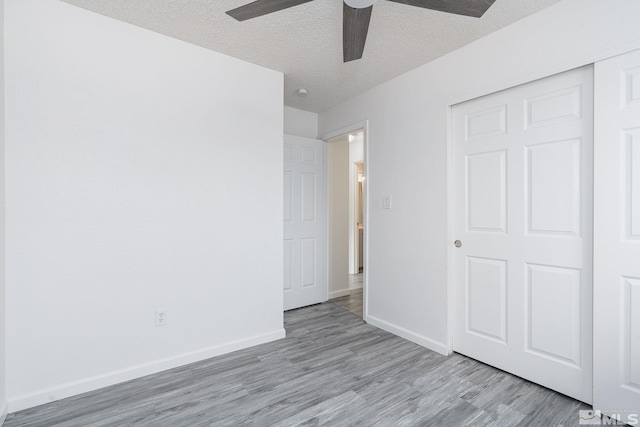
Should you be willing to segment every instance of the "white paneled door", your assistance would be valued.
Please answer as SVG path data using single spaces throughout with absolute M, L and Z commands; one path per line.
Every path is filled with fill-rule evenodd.
M 596 178 L 595 203 L 594 255 L 597 261 L 594 267 L 594 408 L 632 425 L 640 421 L 640 57 L 640 50 L 595 64 L 595 71 L 595 154 L 594 169 Z
M 592 68 L 585 67 L 456 105 L 452 112 L 455 211 L 453 252 L 454 274 L 454 350 L 585 402 L 592 402 L 592 205 L 593 113 Z
M 285 135 L 284 146 L 284 309 L 288 310 L 325 301 L 327 292 L 326 271 L 326 202 L 324 153 L 325 149 L 323 141 L 300 137 Z

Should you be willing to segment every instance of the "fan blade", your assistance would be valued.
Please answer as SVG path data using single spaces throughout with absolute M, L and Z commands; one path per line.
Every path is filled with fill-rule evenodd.
M 243 21 L 249 19 L 261 16 L 305 3 L 313 0 L 258 0 L 239 7 L 226 12 L 229 15 L 239 21 Z
M 450 13 L 480 18 L 496 0 L 389 0 L 394 2 L 418 7 Z
M 343 61 L 347 62 L 361 58 L 363 53 L 373 6 L 362 8 L 352 8 L 343 2 Z

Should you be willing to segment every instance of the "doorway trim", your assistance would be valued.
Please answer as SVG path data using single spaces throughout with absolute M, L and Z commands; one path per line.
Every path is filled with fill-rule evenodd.
M 351 182 L 350 182 L 354 196 L 350 208 L 350 214 L 353 213 L 353 215 L 350 226 L 353 228 L 350 238 L 353 242 L 353 246 L 350 251 L 350 257 L 353 257 L 350 267 L 355 273 L 351 274 L 356 274 L 360 273 L 360 257 L 364 260 L 363 255 L 363 251 L 360 247 L 359 243 L 361 230 L 357 227 L 360 223 L 359 218 L 362 218 L 362 224 L 364 224 L 364 208 L 363 204 L 364 200 L 364 180 L 362 183 L 362 195 L 360 191 L 360 183 L 359 178 L 360 174 L 359 169 L 362 164 L 362 175 L 364 176 L 364 159 L 360 162 L 353 162 L 354 172 L 350 178 Z
M 363 319 L 366 323 L 368 316 L 368 297 L 369 293 L 368 290 L 369 260 L 368 256 L 369 252 L 368 247 L 369 217 L 369 190 L 368 177 L 370 176 L 369 169 L 369 151 L 368 147 L 369 129 L 369 120 L 364 120 L 341 128 L 321 134 L 318 138 L 326 143 L 331 139 L 358 131 L 362 130 L 363 134 L 364 166 L 364 173 L 366 180 L 363 187 L 364 199 L 364 204 L 363 219 L 364 223 L 363 230 L 363 261 L 364 265 L 363 272 Z M 328 273 L 329 254 L 327 245 L 327 263 L 326 268 Z M 327 225 L 327 242 L 329 237 L 328 223 Z M 327 296 L 328 294 L 328 281 L 327 283 Z M 328 220 L 328 211 L 327 213 L 327 222 Z M 326 162 L 324 167 L 327 168 Z

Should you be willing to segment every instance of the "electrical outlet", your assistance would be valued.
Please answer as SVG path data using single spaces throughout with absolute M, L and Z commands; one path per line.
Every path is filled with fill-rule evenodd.
M 167 314 L 166 310 L 162 309 L 157 309 L 155 313 L 155 325 L 158 326 L 163 326 L 167 324 Z

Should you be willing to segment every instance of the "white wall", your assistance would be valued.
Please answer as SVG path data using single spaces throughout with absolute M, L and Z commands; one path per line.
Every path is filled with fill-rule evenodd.
M 324 134 L 369 119 L 368 146 L 369 225 L 368 244 L 368 321 L 445 354 L 450 348 L 448 329 L 448 256 L 454 236 L 448 233 L 447 191 L 448 175 L 448 107 L 455 103 L 593 62 L 602 58 L 640 47 L 640 3 L 636 0 L 566 0 L 441 58 L 394 79 L 319 115 L 319 134 Z M 385 193 L 393 196 L 393 210 L 382 210 L 382 197 Z
M 290 135 L 300 136 L 315 139 L 318 137 L 318 114 L 290 107 L 284 106 L 284 133 Z
M 82 10 L 55 0 L 6 0 L 6 99 L 7 381 L 9 409 L 13 411 L 188 362 L 283 337 L 282 266 L 282 198 L 283 78 L 282 74 Z M 159 328 L 154 325 L 156 308 L 168 311 L 168 324 Z
M 5 150 L 5 114 L 4 91 L 4 0 L 0 0 L 0 426 L 7 414 L 6 383 L 5 352 L 6 329 L 5 288 L 5 158 L 4 154 Z
M 328 141 L 327 167 L 328 227 L 328 257 L 329 273 L 328 278 L 330 299 L 349 294 L 349 143 L 347 135 Z

